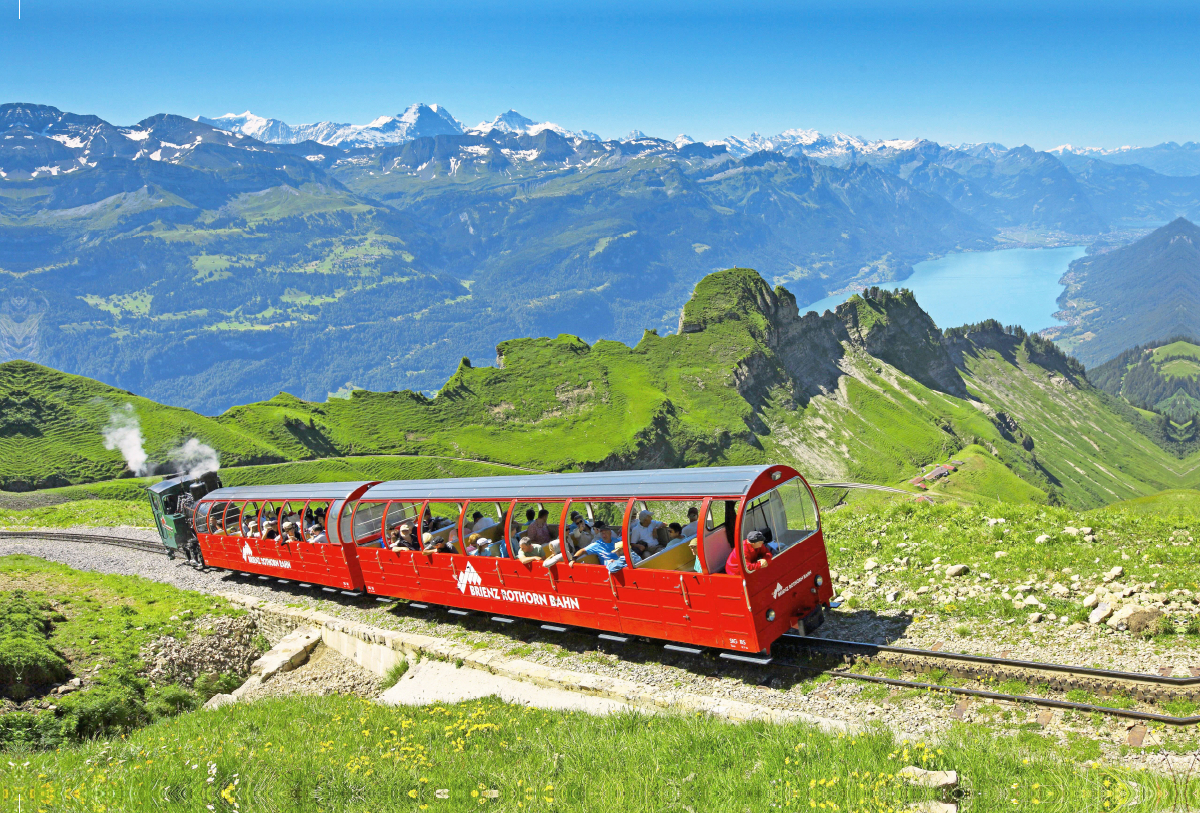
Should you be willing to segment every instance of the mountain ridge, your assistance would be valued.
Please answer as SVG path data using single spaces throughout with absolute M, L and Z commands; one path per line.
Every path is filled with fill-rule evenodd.
M 929 464 L 959 455 L 970 474 L 962 483 L 978 482 L 1012 499 L 1094 506 L 1186 482 L 1186 463 L 1153 444 L 1139 427 L 1111 409 L 1054 345 L 991 323 L 941 333 L 907 291 L 867 290 L 830 312 L 799 314 L 792 294 L 749 269 L 734 268 L 708 275 L 698 283 L 683 312 L 680 332 L 666 337 L 647 332 L 635 346 L 601 339 L 590 344 L 572 335 L 506 341 L 497 346 L 495 366 L 475 366 L 465 359 L 433 398 L 410 391 L 352 391 L 348 397 L 309 402 L 284 393 L 207 418 L 26 362 L 7 362 L 1 369 L 0 479 L 11 489 L 120 475 L 120 455 L 100 444 L 105 423 L 128 402 L 141 423 L 152 462 L 191 437 L 215 447 L 227 463 L 369 454 L 448 455 L 549 470 L 792 462 L 808 475 L 898 484 Z

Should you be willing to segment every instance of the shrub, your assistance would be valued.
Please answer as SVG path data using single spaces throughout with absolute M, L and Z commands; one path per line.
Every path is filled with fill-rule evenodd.
M 84 691 L 66 695 L 59 703 L 64 719 L 68 721 L 75 736 L 82 738 L 109 736 L 125 732 L 151 721 L 146 708 L 144 695 L 147 682 L 130 669 L 113 667 L 104 677 L 100 683 Z
M 48 603 L 29 596 L 21 590 L 0 595 L 0 693 L 19 701 L 28 697 L 36 686 L 62 681 L 69 675 L 66 659 L 52 648 L 48 640 L 51 610 Z
M 154 688 L 147 692 L 145 705 L 148 715 L 155 720 L 174 716 L 180 713 L 194 710 L 201 705 L 200 697 L 194 692 L 177 684 L 172 684 Z
M 408 671 L 409 667 L 407 660 L 402 659 L 390 668 L 385 674 L 382 681 L 381 688 L 385 690 L 390 688 L 395 685 L 403 676 Z
M 194 688 L 200 699 L 201 704 L 217 694 L 229 694 L 242 685 L 243 679 L 228 673 L 217 674 L 211 673 L 199 676 L 194 683 Z

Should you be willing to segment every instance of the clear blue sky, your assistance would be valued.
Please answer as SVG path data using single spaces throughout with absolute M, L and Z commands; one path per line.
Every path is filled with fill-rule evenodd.
M 126 124 L 159 112 L 212 115 L 247 110 L 295 123 L 325 120 L 361 123 L 419 101 L 441 104 L 469 125 L 512 107 L 530 117 L 615 138 L 635 128 L 668 138 L 683 132 L 701 140 L 802 127 L 874 137 L 926 137 L 948 143 L 988 141 L 1048 148 L 1065 142 L 1102 147 L 1200 139 L 1200 3 L 933 3 L 789 2 L 768 3 L 540 2 L 477 3 L 448 0 L 416 4 L 362 0 L 202 0 L 188 3 L 139 0 L 20 0 L 0 0 L 0 100 L 44 103 Z

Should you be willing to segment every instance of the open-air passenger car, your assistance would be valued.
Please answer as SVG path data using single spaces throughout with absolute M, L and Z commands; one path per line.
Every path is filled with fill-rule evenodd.
M 805 480 L 791 467 L 774 465 L 354 483 L 224 488 L 210 493 L 195 507 L 195 528 L 208 565 L 494 614 L 745 652 L 762 651 L 790 628 L 814 629 L 833 595 L 816 501 Z M 625 563 L 607 566 L 583 549 L 601 520 L 609 525 Z M 744 547 L 732 545 L 758 529 L 775 553 L 768 567 L 746 573 Z M 441 540 L 455 552 L 395 549 L 385 543 L 401 524 L 408 524 L 425 545 Z M 518 541 L 525 533 L 552 539 L 531 562 L 518 560 Z M 298 523 L 300 540 L 261 539 L 265 532 L 281 537 L 288 521 Z M 658 548 L 639 560 L 633 542 L 650 539 Z M 724 573 L 726 562 L 735 549 L 744 576 Z M 648 509 L 654 518 L 644 526 L 637 515 Z M 683 531 L 667 532 L 665 523 L 678 523 Z M 569 518 L 577 512 L 583 521 L 572 526 Z

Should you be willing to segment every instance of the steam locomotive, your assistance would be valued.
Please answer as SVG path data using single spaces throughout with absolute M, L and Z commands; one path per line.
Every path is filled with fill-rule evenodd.
M 149 496 L 157 530 L 170 559 L 174 559 L 178 553 L 182 553 L 190 563 L 199 568 L 205 567 L 204 556 L 193 523 L 193 516 L 196 503 L 211 492 L 224 487 L 216 472 L 208 472 L 197 476 L 178 474 L 166 477 L 158 483 L 148 488 Z

